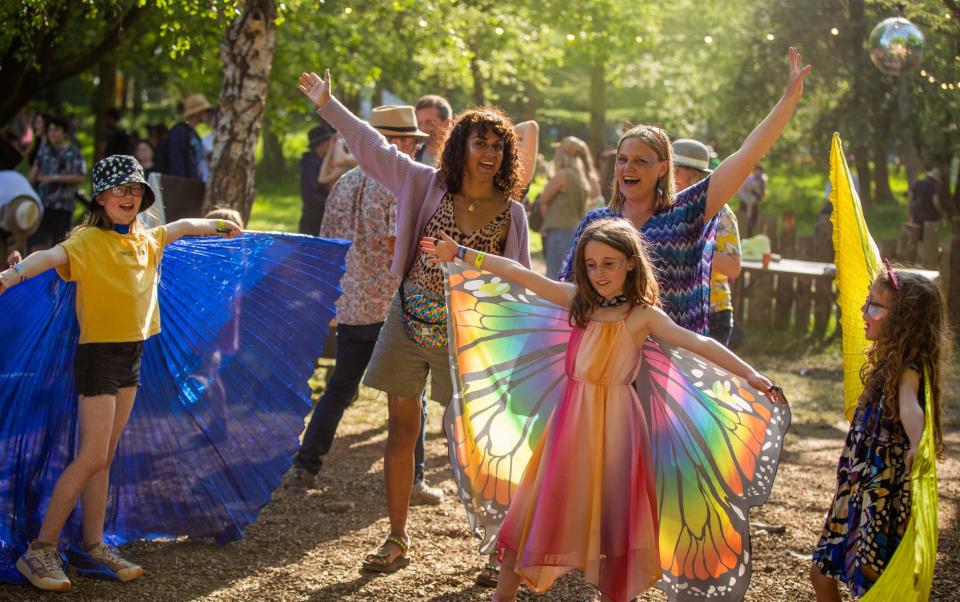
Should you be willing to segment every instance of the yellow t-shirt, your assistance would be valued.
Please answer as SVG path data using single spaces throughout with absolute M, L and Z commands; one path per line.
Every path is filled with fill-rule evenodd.
M 740 241 L 736 216 L 725 204 L 721 210 L 716 239 L 715 253 L 731 256 L 737 256 L 741 254 Z M 731 290 L 728 277 L 714 269 L 711 279 L 710 296 L 711 312 L 715 312 L 733 309 Z
M 160 226 L 145 231 L 141 229 L 129 234 L 93 227 L 81 228 L 60 244 L 68 256 L 68 263 L 56 269 L 63 280 L 77 282 L 76 308 L 80 329 L 80 343 L 128 342 L 142 341 L 160 332 L 160 318 L 158 304 L 159 265 L 167 238 L 166 227 Z

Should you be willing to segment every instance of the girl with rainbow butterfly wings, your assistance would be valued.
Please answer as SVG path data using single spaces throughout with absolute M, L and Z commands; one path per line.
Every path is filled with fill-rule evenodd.
M 504 562 L 495 599 L 512 600 L 521 579 L 537 591 L 547 590 L 559 576 L 576 567 L 611 600 L 629 600 L 658 582 L 678 599 L 709 596 L 742 597 L 749 580 L 748 506 L 762 503 L 769 494 L 789 413 L 779 388 L 713 340 L 676 326 L 658 306 L 658 288 L 639 236 L 628 221 L 600 219 L 586 229 L 577 248 L 578 285 L 554 282 L 510 261 L 459 247 L 449 238 L 423 240 L 423 251 L 449 263 L 457 256 L 494 274 L 447 263 L 452 348 L 457 395 L 445 418 L 455 476 L 474 531 L 484 539 L 482 549 L 503 548 Z

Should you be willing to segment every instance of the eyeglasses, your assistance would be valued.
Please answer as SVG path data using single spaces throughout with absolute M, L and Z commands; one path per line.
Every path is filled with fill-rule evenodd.
M 866 303 L 864 312 L 867 317 L 873 318 L 878 317 L 883 309 L 888 309 L 889 307 L 885 305 L 879 303 L 868 298 Z
M 113 187 L 110 190 L 113 196 L 117 197 L 132 196 L 143 196 L 145 189 L 144 184 L 132 183 Z

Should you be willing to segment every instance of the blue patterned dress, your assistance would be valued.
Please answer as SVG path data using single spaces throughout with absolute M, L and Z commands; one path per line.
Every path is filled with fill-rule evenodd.
M 677 324 L 694 332 L 707 335 L 709 324 L 709 297 L 712 262 L 717 224 L 717 215 L 705 225 L 704 218 L 710 176 L 700 182 L 678 193 L 673 203 L 648 219 L 640 229 L 655 267 L 663 308 Z M 558 279 L 564 281 L 572 280 L 573 257 L 577 243 L 586 226 L 597 219 L 623 217 L 622 213 L 605 207 L 590 211 L 581 221 L 569 246 Z
M 846 584 L 854 596 L 863 596 L 880 576 L 892 557 L 905 532 L 910 515 L 911 502 L 909 473 L 904 462 L 911 444 L 901 421 L 883 416 L 883 396 L 868 400 L 866 392 L 856 409 L 838 465 L 836 494 L 825 521 L 821 537 L 813 554 L 813 562 L 824 575 L 833 577 Z M 923 408 L 923 390 L 921 384 L 920 404 Z

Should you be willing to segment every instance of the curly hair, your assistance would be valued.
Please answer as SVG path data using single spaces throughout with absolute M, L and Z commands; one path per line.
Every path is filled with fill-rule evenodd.
M 522 180 L 522 169 L 518 155 L 517 145 L 519 138 L 508 115 L 497 107 L 479 107 L 467 110 L 458 115 L 451 130 L 444 143 L 438 167 L 440 179 L 444 182 L 448 191 L 452 193 L 460 192 L 462 186 L 468 140 L 474 132 L 481 136 L 485 136 L 492 131 L 504 144 L 503 159 L 500 169 L 494 176 L 494 186 L 509 199 L 514 200 L 521 198 L 524 187 Z
M 667 132 L 658 126 L 638 125 L 631 128 L 622 135 L 618 142 L 617 149 L 618 154 L 622 145 L 627 139 L 636 138 L 655 152 L 659 161 L 666 161 L 668 165 L 667 173 L 658 181 L 656 196 L 653 209 L 656 214 L 673 203 L 676 195 L 675 166 L 673 161 L 672 148 Z M 621 211 L 624 203 L 619 187 L 619 180 L 615 176 L 609 206 L 613 211 Z
M 884 272 L 876 279 L 890 293 L 893 300 L 880 335 L 867 353 L 867 361 L 862 368 L 860 376 L 865 388 L 859 404 L 883 397 L 883 417 L 899 420 L 899 384 L 904 369 L 909 367 L 922 372 L 925 368 L 929 371 L 931 390 L 924 393 L 930 396 L 933 411 L 934 439 L 937 458 L 943 461 L 944 449 L 941 427 L 941 401 L 943 370 L 950 352 L 950 338 L 941 295 L 936 285 L 926 277 L 897 269 L 895 275 L 899 285 L 899 291 L 892 283 L 888 273 Z
M 646 245 L 642 236 L 630 221 L 620 218 L 608 218 L 596 220 L 586 227 L 578 241 L 575 253 L 574 272 L 574 281 L 577 286 L 576 295 L 571 303 L 569 320 L 570 324 L 581 328 L 585 328 L 591 316 L 600 306 L 597 292 L 593 287 L 587 273 L 585 254 L 585 246 L 592 241 L 603 243 L 622 253 L 628 258 L 635 258 L 635 268 L 627 272 L 623 289 L 630 305 L 659 306 L 659 286 L 655 276 L 652 262 L 646 250 Z

